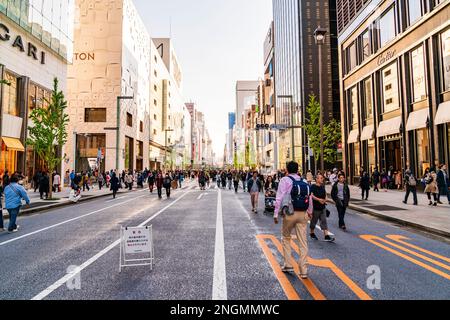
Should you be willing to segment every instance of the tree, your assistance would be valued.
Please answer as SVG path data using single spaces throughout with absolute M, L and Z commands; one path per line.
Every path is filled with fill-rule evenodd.
M 0 79 L 0 85 L 4 85 L 2 84 L 10 86 L 10 83 L 6 80 Z
M 320 111 L 321 107 L 314 94 L 309 95 L 309 101 L 306 109 L 307 113 L 306 119 L 305 130 L 309 140 L 309 145 L 313 152 L 315 161 L 315 168 L 317 168 L 317 164 L 320 157 L 321 150 L 320 127 Z
M 29 128 L 29 137 L 27 140 L 27 144 L 33 147 L 35 151 L 44 162 L 49 173 L 49 198 L 52 199 L 52 174 L 58 164 L 64 160 L 66 156 L 58 156 L 58 151 L 67 141 L 68 134 L 66 128 L 69 121 L 69 117 L 65 112 L 67 105 L 63 92 L 58 90 L 58 79 L 55 77 L 53 91 L 51 97 L 51 101 L 44 100 L 48 106 L 41 108 L 35 108 L 29 116 L 32 124 Z
M 334 164 L 337 162 L 337 154 L 338 156 L 337 147 L 338 144 L 341 140 L 342 136 L 341 129 L 341 125 L 336 119 L 332 119 L 324 128 L 324 159 L 327 163 Z

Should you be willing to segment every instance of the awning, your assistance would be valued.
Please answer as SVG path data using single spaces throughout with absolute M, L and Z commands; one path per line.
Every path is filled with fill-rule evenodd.
M 347 143 L 350 144 L 358 142 L 359 134 L 359 130 L 352 130 L 349 135 Z
M 11 150 L 23 152 L 25 151 L 25 149 L 23 145 L 19 139 L 6 137 L 2 137 L 2 139 L 6 146 L 8 150 Z
M 374 125 L 370 125 L 365 127 L 364 127 L 363 131 L 361 135 L 361 141 L 363 141 L 372 140 L 374 137 Z
M 401 129 L 402 121 L 401 117 L 398 117 L 384 121 L 382 121 L 379 125 L 377 133 L 377 137 L 379 138 L 391 135 L 399 134 Z
M 438 125 L 444 124 L 446 123 L 450 123 L 450 100 L 439 105 L 436 116 L 435 120 L 435 124 Z
M 407 131 L 412 131 L 414 130 L 426 128 L 429 118 L 429 110 L 430 109 L 426 108 L 421 110 L 413 112 L 409 115 L 409 117 L 406 128 Z

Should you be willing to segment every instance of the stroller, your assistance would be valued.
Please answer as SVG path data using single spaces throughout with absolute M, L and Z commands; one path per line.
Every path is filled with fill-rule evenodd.
M 265 209 L 264 214 L 273 214 L 275 210 L 276 195 L 276 191 L 272 189 L 270 189 L 266 191 L 265 196 Z

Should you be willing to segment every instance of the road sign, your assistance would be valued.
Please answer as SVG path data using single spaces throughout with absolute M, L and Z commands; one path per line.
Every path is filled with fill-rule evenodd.
M 120 234 L 121 243 L 120 246 L 120 272 L 125 267 L 150 266 L 152 270 L 154 261 L 154 252 L 152 234 L 152 225 L 147 227 L 141 227 L 125 228 L 121 227 Z
M 270 126 L 270 129 L 276 131 L 280 131 L 287 130 L 287 125 L 278 124 L 274 124 Z

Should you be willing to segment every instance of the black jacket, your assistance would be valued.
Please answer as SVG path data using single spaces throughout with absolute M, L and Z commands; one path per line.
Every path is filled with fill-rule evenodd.
M 333 185 L 332 189 L 331 196 L 333 200 L 336 204 L 337 205 L 341 206 L 348 207 L 350 200 L 350 191 L 347 183 L 344 184 L 344 200 L 342 204 L 342 202 L 338 197 L 338 182 L 337 182 Z
M 247 185 L 248 192 L 250 192 L 253 186 L 254 181 L 252 177 L 248 182 Z M 256 179 L 256 182 L 260 193 L 262 190 L 262 184 L 260 180 L 258 179 Z
M 370 180 L 369 176 L 363 176 L 360 181 L 360 188 L 363 190 L 369 190 L 370 188 Z

